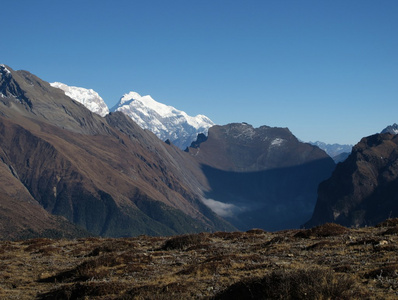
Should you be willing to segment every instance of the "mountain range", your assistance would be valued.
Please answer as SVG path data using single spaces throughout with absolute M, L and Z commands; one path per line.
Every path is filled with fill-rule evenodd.
M 330 174 L 334 167 L 333 161 L 319 148 L 300 142 L 285 128 L 253 127 L 248 124 L 231 124 L 223 126 L 213 126 L 209 131 L 209 136 L 185 152 L 170 143 L 165 143 L 151 132 L 143 129 L 129 117 L 119 111 L 112 112 L 103 117 L 66 95 L 64 91 L 55 87 L 26 71 L 15 71 L 2 64 L 0 71 L 0 99 L 1 145 L 0 154 L 3 177 L 14 184 L 12 188 L 2 180 L 0 187 L 10 196 L 2 199 L 4 207 L 8 206 L 7 214 L 12 221 L 18 217 L 14 209 L 24 197 L 17 196 L 25 192 L 27 211 L 37 211 L 34 218 L 42 220 L 34 226 L 27 221 L 25 228 L 14 228 L 10 222 L 1 226 L 8 229 L 1 234 L 8 237 L 39 236 L 51 229 L 54 235 L 68 235 L 71 231 L 104 236 L 132 236 L 140 234 L 161 235 L 191 232 L 240 229 L 259 227 L 272 230 L 298 226 L 308 218 L 315 205 L 317 184 Z M 45 217 L 53 220 L 54 226 L 48 228 Z M 122 97 L 121 105 L 131 101 Z M 294 214 L 293 220 L 287 216 Z M 302 178 L 308 178 L 304 184 Z
M 111 113 L 104 118 L 90 111 L 84 106 L 68 97 L 65 93 L 26 71 L 14 71 L 3 64 L 0 69 L 0 158 L 2 162 L 2 177 L 7 179 L 0 182 L 1 189 L 9 196 L 0 200 L 8 217 L 1 219 L 0 237 L 39 236 L 51 229 L 55 235 L 65 235 L 65 223 L 74 223 L 69 231 L 85 231 L 95 235 L 110 236 L 131 236 L 141 234 L 159 235 L 233 229 L 231 225 L 211 211 L 201 200 L 201 191 L 205 189 L 206 183 L 200 176 L 193 176 L 200 167 L 179 149 L 160 140 L 151 132 L 142 130 L 137 124 L 120 112 Z M 18 218 L 22 218 L 26 224 L 23 228 L 15 228 Z M 51 216 L 63 216 L 61 223 Z M 34 218 L 25 219 L 34 212 Z M 54 225 L 48 224 L 47 219 L 51 219 Z M 11 209 L 20 206 L 20 210 Z M 7 182 L 14 182 L 11 187 Z M 8 218 L 9 222 L 3 223 Z
M 62 89 L 66 95 L 86 106 L 89 110 L 102 116 L 115 111 L 121 111 L 127 115 L 144 129 L 148 129 L 164 141 L 168 140 L 181 149 L 184 150 L 194 142 L 198 134 L 203 134 L 207 135 L 208 129 L 215 124 L 207 117 L 203 115 L 198 115 L 194 117 L 190 116 L 183 111 L 156 101 L 150 95 L 142 96 L 135 92 L 130 92 L 122 96 L 116 105 L 109 110 L 104 100 L 94 90 L 71 86 L 58 82 L 53 82 L 52 86 Z M 352 145 L 340 144 L 328 144 L 318 141 L 309 143 L 316 146 L 325 151 L 328 155 L 334 159 L 336 163 L 342 161 L 347 158 L 352 149 Z
M 380 134 L 364 138 L 355 146 L 347 159 L 336 166 L 332 158 L 317 146 L 301 142 L 286 128 L 263 126 L 256 128 L 246 123 L 209 126 L 207 135 L 199 133 L 196 140 L 183 151 L 169 140 L 160 139 L 149 130 L 145 130 L 120 108 L 147 107 L 145 111 L 157 117 L 148 119 L 150 123 L 166 115 L 169 122 L 180 125 L 190 118 L 184 113 L 133 92 L 123 96 L 114 110 L 108 113 L 97 111 L 103 101 L 95 92 L 48 83 L 26 71 L 15 71 L 4 65 L 0 66 L 0 239 L 16 239 L 34 237 L 76 237 L 92 235 L 119 237 L 140 235 L 170 235 L 190 232 L 244 230 L 259 228 L 272 231 L 298 227 L 303 224 L 308 227 L 327 222 L 337 222 L 349 226 L 371 225 L 390 216 L 397 216 L 396 205 L 398 192 L 396 188 L 398 143 L 397 136 L 390 133 Z M 68 95 L 75 97 L 85 94 L 87 102 L 77 101 Z M 97 102 L 96 107 L 87 108 L 89 102 Z
M 194 117 L 190 116 L 183 111 L 156 101 L 150 95 L 142 96 L 135 92 L 130 92 L 122 96 L 117 104 L 109 110 L 103 99 L 94 90 L 71 86 L 58 82 L 53 82 L 51 85 L 64 91 L 66 95 L 86 106 L 91 111 L 104 117 L 110 112 L 120 111 L 128 116 L 142 128 L 149 130 L 155 134 L 163 141 L 169 140 L 171 143 L 184 150 L 193 142 L 199 133 L 207 134 L 208 129 L 215 124 L 209 118 L 203 115 L 198 115 Z

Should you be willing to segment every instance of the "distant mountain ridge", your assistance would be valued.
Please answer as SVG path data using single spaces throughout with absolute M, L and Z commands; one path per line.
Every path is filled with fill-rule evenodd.
M 328 144 L 323 142 L 317 141 L 315 142 L 309 142 L 309 143 L 318 147 L 326 152 L 329 156 L 333 158 L 336 163 L 342 161 L 348 157 L 348 156 L 351 152 L 353 145 L 343 144 L 336 144 L 338 143 L 332 144 Z
M 119 103 L 114 106 L 110 111 L 121 111 L 127 115 L 144 129 L 150 130 L 157 135 L 160 139 L 164 141 L 168 140 L 178 147 L 183 150 L 187 148 L 196 138 L 198 134 L 202 133 L 207 134 L 208 129 L 215 124 L 209 118 L 203 115 L 198 115 L 194 117 L 190 116 L 183 111 L 181 111 L 171 106 L 166 105 L 156 101 L 150 95 L 142 96 L 135 92 L 129 92 L 120 99 Z

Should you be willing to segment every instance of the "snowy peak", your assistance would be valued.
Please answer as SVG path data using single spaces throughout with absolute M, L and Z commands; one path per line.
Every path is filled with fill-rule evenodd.
M 91 111 L 98 114 L 103 117 L 109 113 L 109 110 L 103 99 L 99 95 L 98 93 L 91 89 L 87 89 L 79 87 L 71 86 L 58 82 L 49 83 L 54 87 L 58 88 L 64 91 L 67 96 L 78 102 L 82 104 L 86 107 Z
M 117 105 L 110 110 L 113 111 L 120 111 L 124 113 L 134 120 L 139 125 L 143 128 L 151 131 L 164 141 L 168 139 L 174 144 L 182 149 L 188 147 L 196 138 L 199 133 L 203 133 L 207 134 L 208 129 L 215 124 L 209 118 L 203 115 L 198 115 L 194 117 L 190 116 L 183 111 L 181 111 L 171 106 L 166 105 L 156 101 L 150 95 L 142 96 L 135 92 L 130 92 L 122 96 Z
M 123 95 L 123 96 L 120 100 L 119 104 L 116 105 L 118 106 L 128 104 L 128 102 L 130 102 L 136 99 L 140 99 L 142 98 L 141 95 L 135 92 L 132 91 L 128 93 Z

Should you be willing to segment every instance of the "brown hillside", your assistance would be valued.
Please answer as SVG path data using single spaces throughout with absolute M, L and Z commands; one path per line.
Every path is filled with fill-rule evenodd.
M 120 113 L 115 113 L 104 118 L 94 114 L 47 83 L 25 71 L 14 71 L 10 69 L 10 73 L 3 72 L 0 81 L 0 156 L 6 166 L 27 190 L 33 199 L 49 213 L 63 216 L 70 221 L 95 235 L 110 236 L 131 236 L 145 233 L 155 235 L 233 229 L 233 227 L 216 215 L 200 201 L 206 181 L 199 174 L 201 169 L 187 154 L 170 145 L 164 143 L 151 133 L 143 130 L 132 121 Z M 12 187 L 4 186 L 4 190 Z

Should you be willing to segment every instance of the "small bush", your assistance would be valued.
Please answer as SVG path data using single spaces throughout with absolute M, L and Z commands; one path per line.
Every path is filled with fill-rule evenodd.
M 208 238 L 203 234 L 186 234 L 188 235 L 177 236 L 170 239 L 166 241 L 160 250 L 181 250 L 186 249 L 189 247 L 196 246 L 208 241 Z
M 388 219 L 376 225 L 376 227 L 394 227 L 398 225 L 398 218 L 390 218 L 392 219 Z
M 385 235 L 394 235 L 398 234 L 398 226 L 394 226 L 396 227 L 391 227 L 386 230 L 386 231 L 382 233 L 383 237 Z
M 380 277 L 397 278 L 398 278 L 398 264 L 394 264 L 396 263 L 392 264 L 388 264 L 382 267 L 378 268 L 375 269 L 369 272 L 365 275 L 365 278 L 369 278 L 376 279 Z
M 326 240 L 324 240 L 307 247 L 306 249 L 308 250 L 323 249 L 331 248 L 331 247 L 336 245 L 337 243 L 338 242 L 333 242 Z
M 255 229 L 252 229 L 245 232 L 248 234 L 255 235 L 259 235 L 267 233 L 265 230 L 261 229 L 253 228 Z
M 64 299 L 87 299 L 92 297 L 112 295 L 119 295 L 122 291 L 127 289 L 129 285 L 124 284 L 119 282 L 90 282 L 88 283 L 76 283 L 72 285 L 63 285 L 47 293 L 39 295 L 37 298 L 41 300 Z
M 54 243 L 54 240 L 49 239 L 45 238 L 36 238 L 38 239 L 34 239 L 28 240 L 22 243 L 23 245 L 27 245 L 27 246 L 24 251 L 27 252 L 32 252 L 30 253 L 36 252 Z
M 341 225 L 333 223 L 328 223 L 321 225 L 313 228 L 300 231 L 293 236 L 300 238 L 321 237 L 328 237 L 341 235 L 346 233 L 349 232 L 349 229 Z
M 237 239 L 242 237 L 245 233 L 237 231 L 235 232 L 225 232 L 219 231 L 221 232 L 216 232 L 210 235 L 213 237 L 218 238 L 220 238 L 226 240 L 232 240 Z
M 361 290 L 357 287 L 353 278 L 347 275 L 337 275 L 331 269 L 312 268 L 310 269 L 302 269 L 289 271 L 283 270 L 275 271 L 268 275 L 262 278 L 248 280 L 237 282 L 213 298 L 219 300 L 226 299 L 230 300 L 237 299 L 289 299 L 293 300 L 308 299 L 361 299 L 365 296 Z

